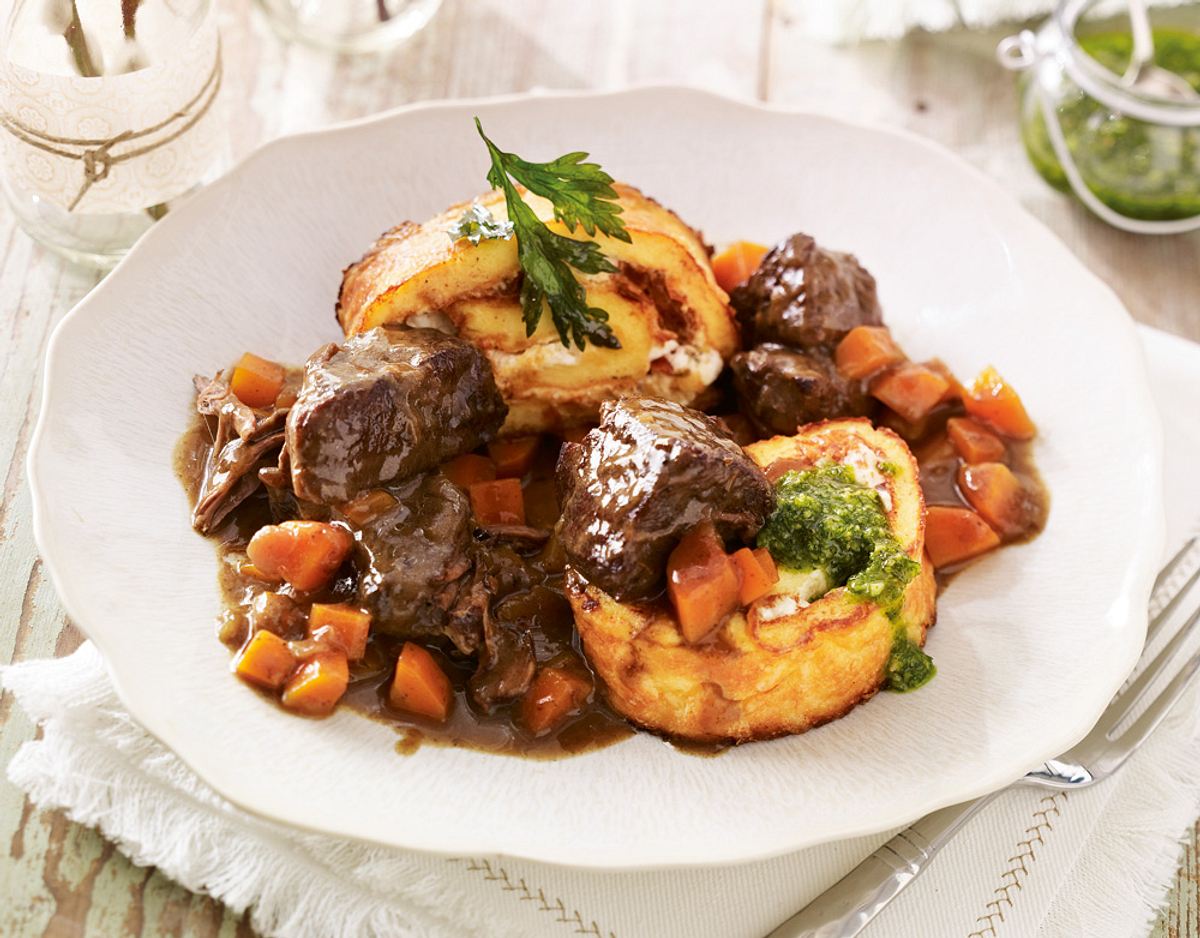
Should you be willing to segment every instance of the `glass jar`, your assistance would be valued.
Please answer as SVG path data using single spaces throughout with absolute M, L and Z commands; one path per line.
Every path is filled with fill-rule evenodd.
M 20 224 L 33 238 L 77 262 L 104 269 L 116 264 L 138 237 L 177 202 L 219 173 L 228 160 L 227 126 L 217 103 L 222 82 L 222 64 L 214 3 L 203 0 L 16 0 L 8 19 L 0 62 L 0 119 L 5 193 Z
M 427 24 L 440 6 L 442 0 L 259 0 L 260 5 L 277 31 L 289 39 L 296 39 L 317 47 L 340 53 L 374 52 L 397 46 L 412 36 Z
M 1052 185 L 1079 198 L 1094 213 L 1117 228 L 1140 233 L 1170 234 L 1200 229 L 1200 100 L 1184 101 L 1148 96 L 1122 83 L 1121 74 L 1131 55 L 1131 32 L 1110 29 L 1087 18 L 1097 0 L 1060 0 L 1050 18 L 1036 32 L 1026 31 L 1002 41 L 996 53 L 1004 66 L 1020 71 L 1021 130 L 1027 153 L 1035 169 Z M 1185 78 L 1200 92 L 1200 33 L 1155 29 L 1156 63 Z

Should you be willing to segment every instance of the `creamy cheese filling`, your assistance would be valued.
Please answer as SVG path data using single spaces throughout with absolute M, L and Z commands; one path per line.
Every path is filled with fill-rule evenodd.
M 779 579 L 773 587 L 770 593 L 755 605 L 755 611 L 760 621 L 770 621 L 792 615 L 829 591 L 830 586 L 829 581 L 824 571 L 818 569 L 800 570 L 784 567 L 778 569 Z
M 705 385 L 710 384 L 719 376 L 725 362 L 718 351 L 712 348 L 700 349 L 693 345 L 680 344 L 676 339 L 669 339 L 662 343 L 652 346 L 650 353 L 651 362 L 658 361 L 666 361 L 674 373 L 695 373 Z

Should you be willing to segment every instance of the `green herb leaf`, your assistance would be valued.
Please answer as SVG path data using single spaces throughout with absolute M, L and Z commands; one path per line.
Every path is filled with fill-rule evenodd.
M 478 245 L 482 240 L 501 239 L 507 240 L 513 235 L 514 224 L 510 221 L 496 219 L 489 210 L 475 202 L 446 232 L 453 242 L 464 238 L 474 245 Z
M 590 237 L 597 231 L 629 243 L 630 237 L 619 217 L 622 210 L 610 178 L 597 164 L 583 162 L 586 153 L 570 153 L 548 163 L 533 163 L 499 149 L 486 135 L 477 117 L 476 127 L 487 147 L 492 164 L 487 175 L 488 182 L 505 193 L 508 215 L 517 239 L 519 263 L 524 275 L 521 290 L 522 309 L 527 335 L 533 334 L 547 305 L 562 343 L 584 349 L 587 342 L 609 348 L 620 348 L 619 342 L 607 323 L 607 312 L 587 305 L 586 291 L 574 273 L 613 273 L 616 268 L 595 242 L 578 240 L 552 231 L 521 198 L 514 181 L 552 202 L 555 217 L 571 231 L 580 225 Z

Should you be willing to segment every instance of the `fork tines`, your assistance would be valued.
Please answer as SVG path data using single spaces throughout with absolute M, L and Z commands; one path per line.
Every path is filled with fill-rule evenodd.
M 1106 740 L 1120 742 L 1120 762 L 1155 728 L 1189 684 L 1200 665 L 1200 651 L 1195 651 L 1182 665 L 1174 666 L 1179 654 L 1200 631 L 1200 539 L 1194 536 L 1175 554 L 1156 579 L 1150 608 L 1157 608 L 1148 625 L 1145 649 L 1132 677 L 1116 696 L 1097 724 L 1092 738 L 1102 733 Z M 1177 622 L 1182 620 L 1161 649 L 1154 650 L 1158 638 L 1167 633 L 1167 624 Z M 1167 685 L 1152 696 L 1149 691 L 1169 678 Z M 1143 701 L 1149 701 L 1142 712 L 1137 712 Z

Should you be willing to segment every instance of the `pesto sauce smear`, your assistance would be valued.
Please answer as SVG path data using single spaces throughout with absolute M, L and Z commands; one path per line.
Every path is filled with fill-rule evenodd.
M 891 529 L 879 493 L 858 483 L 852 467 L 832 464 L 786 473 L 776 482 L 776 509 L 758 534 L 757 545 L 768 549 L 778 564 L 795 569 L 820 569 L 833 588 L 844 586 L 848 593 L 879 605 L 896 625 L 896 637 L 886 670 L 890 689 L 911 690 L 927 682 L 936 671 L 930 658 L 909 639 L 898 620 L 905 588 L 918 574 L 921 566 L 906 555 Z
M 1104 105 L 1080 91 L 1058 103 L 1057 111 L 1067 145 L 1089 187 L 1103 203 L 1127 216 L 1148 220 L 1184 219 L 1200 213 L 1200 129 L 1152 125 L 1111 111 Z M 1032 95 L 1026 95 L 1022 119 L 1022 134 L 1030 161 L 1042 177 L 1054 187 L 1069 193 L 1070 185 L 1056 156 L 1037 102 Z M 1156 64 L 1181 76 L 1200 92 L 1200 35 L 1179 30 L 1154 29 Z M 1122 75 L 1131 57 L 1132 41 L 1130 33 L 1108 32 L 1078 37 L 1079 47 L 1107 69 Z

